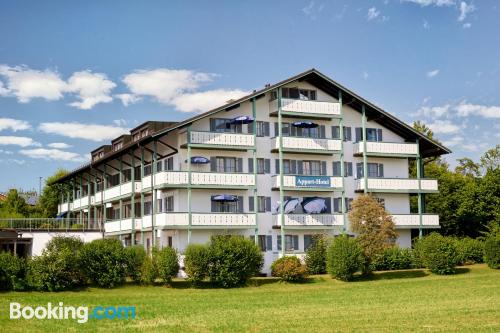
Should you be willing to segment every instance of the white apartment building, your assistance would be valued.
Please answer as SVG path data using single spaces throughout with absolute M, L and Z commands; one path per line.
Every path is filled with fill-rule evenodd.
M 425 214 L 425 194 L 439 191 L 437 180 L 424 178 L 422 158 L 449 153 L 448 149 L 424 136 L 406 124 L 316 70 L 312 69 L 216 108 L 181 122 L 148 122 L 92 152 L 92 161 L 58 181 L 70 185 L 71 190 L 61 198 L 60 215 L 89 224 L 103 223 L 106 236 L 120 238 L 126 245 L 142 244 L 148 249 L 154 246 L 172 246 L 182 253 L 189 243 L 205 243 L 215 234 L 234 234 L 254 239 L 264 253 L 266 272 L 273 260 L 285 253 L 301 254 L 305 252 L 315 233 L 337 234 L 350 231 L 347 215 L 351 201 L 361 193 L 373 193 L 392 215 L 397 229 L 399 246 L 411 247 L 411 239 L 427 229 L 439 228 L 438 214 Z M 417 178 L 409 178 L 409 160 L 416 160 Z M 410 211 L 411 195 L 418 197 L 418 211 Z

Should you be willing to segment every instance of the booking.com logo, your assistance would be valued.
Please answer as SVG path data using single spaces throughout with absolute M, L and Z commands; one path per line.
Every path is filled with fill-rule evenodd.
M 80 306 L 76 307 L 72 306 L 65 306 L 63 302 L 59 302 L 58 305 L 53 306 L 51 302 L 47 303 L 47 306 L 38 306 L 34 307 L 30 306 L 22 306 L 20 303 L 12 302 L 10 304 L 10 319 L 14 320 L 23 319 L 28 320 L 32 319 L 47 320 L 75 320 L 80 324 L 88 322 L 88 320 L 101 320 L 106 319 L 110 320 L 119 319 L 135 319 L 136 315 L 136 306 L 97 306 L 91 309 L 85 306 Z

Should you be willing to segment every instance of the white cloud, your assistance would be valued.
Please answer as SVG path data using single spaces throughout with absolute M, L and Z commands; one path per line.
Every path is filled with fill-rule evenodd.
M 451 6 L 455 4 L 455 0 L 400 0 L 403 2 L 409 2 L 417 4 L 423 6 L 423 7 L 428 6 L 435 6 L 440 7 L 447 6 Z
M 455 108 L 457 115 L 461 117 L 467 117 L 471 115 L 475 116 L 479 116 L 485 118 L 500 118 L 500 106 L 490 106 L 468 103 L 465 100 L 458 104 Z
M 162 68 L 151 70 L 138 70 L 133 73 L 126 75 L 123 80 L 132 93 L 135 98 L 142 96 L 148 96 L 153 98 L 162 104 L 174 106 L 180 111 L 187 112 L 202 112 L 224 104 L 225 101 L 241 97 L 248 93 L 243 91 L 235 89 L 219 89 L 203 91 L 195 91 L 204 83 L 211 82 L 216 75 L 208 73 L 204 73 L 187 70 L 177 70 Z M 127 95 L 126 99 L 132 98 Z
M 31 126 L 27 121 L 8 118 L 0 118 L 0 131 L 7 129 L 9 129 L 15 132 L 17 131 L 26 130 L 31 128 Z
M 428 21 L 424 19 L 423 21 L 423 25 L 422 25 L 424 29 L 428 30 L 430 29 L 430 25 Z
M 434 77 L 438 75 L 440 71 L 439 69 L 434 69 L 436 70 L 432 70 L 426 73 L 426 76 L 430 78 Z
M 36 159 L 55 160 L 62 161 L 83 162 L 87 160 L 84 157 L 76 153 L 70 152 L 65 151 L 57 149 L 52 149 L 39 148 L 35 149 L 24 149 L 19 151 L 19 153 L 28 157 Z
M 35 70 L 25 66 L 16 66 L 12 67 L 5 65 L 0 65 L 0 75 L 8 81 L 5 89 L 2 82 L 0 86 L 0 95 L 5 96 L 14 96 L 22 103 L 27 103 L 36 98 L 42 98 L 49 101 L 56 101 L 64 98 L 65 94 L 70 94 L 75 95 L 80 100 L 70 103 L 70 105 L 81 109 L 90 109 L 98 103 L 107 103 L 113 101 L 110 92 L 117 85 L 106 78 L 106 75 L 101 73 L 93 73 L 89 71 L 83 71 L 75 72 L 67 81 L 63 80 L 58 72 L 48 69 L 42 70 Z
M 12 159 L 11 158 L 4 160 L 0 159 L 0 163 L 11 164 L 16 163 L 14 164 L 23 165 L 27 162 L 24 160 L 16 159 Z
M 308 5 L 302 8 L 302 12 L 308 17 L 312 20 L 316 20 L 319 13 L 321 13 L 324 8 L 324 4 L 320 4 L 319 6 L 316 6 L 314 1 L 310 1 Z
M 110 103 L 113 99 L 110 94 L 111 90 L 116 87 L 116 84 L 109 80 L 108 80 L 106 75 L 102 73 L 92 73 L 89 71 L 79 71 L 81 72 L 76 72 L 68 79 L 67 91 L 77 94 L 80 101 L 70 103 L 71 106 L 86 110 L 90 109 L 99 103 Z
M 12 151 L 0 149 L 0 154 L 12 155 L 13 153 Z
M 135 103 L 141 100 L 141 98 L 132 94 L 125 93 L 123 94 L 118 94 L 114 96 L 119 99 L 120 99 L 124 106 L 127 106 Z
M 452 147 L 462 143 L 464 139 L 463 137 L 459 136 L 455 136 L 447 140 L 443 141 L 443 145 Z
M 110 140 L 129 132 L 129 129 L 117 126 L 111 126 L 92 124 L 85 124 L 74 122 L 67 123 L 57 122 L 50 122 L 48 123 L 41 123 L 38 129 L 44 133 L 55 134 L 71 138 L 83 139 L 97 142 L 106 140 Z
M 113 123 L 118 126 L 122 127 L 127 125 L 127 121 L 124 119 L 115 119 L 117 120 L 113 120 Z
M 368 9 L 367 16 L 367 20 L 370 21 L 379 17 L 380 13 L 380 11 L 375 8 L 377 7 L 372 7 Z
M 451 134 L 456 133 L 460 131 L 460 127 L 459 126 L 454 124 L 448 120 L 436 120 L 432 123 L 427 124 L 432 130 L 434 133 L 439 134 Z
M 468 14 L 474 11 L 475 10 L 475 6 L 471 3 L 472 4 L 468 4 L 464 1 L 461 1 L 459 7 L 460 14 L 458 18 L 458 21 L 461 22 L 465 20 Z
M 363 73 L 363 79 L 366 80 L 369 78 L 369 74 L 365 71 Z
M 473 25 L 470 23 L 464 23 L 462 27 L 465 29 L 467 29 L 471 27 Z
M 430 107 L 428 106 L 421 107 L 418 111 L 416 115 L 421 115 L 432 119 L 441 118 L 447 114 L 450 110 L 451 105 L 447 104 L 448 105 Z
M 54 142 L 56 143 L 51 143 L 47 145 L 48 147 L 53 148 L 60 149 L 64 149 L 71 148 L 72 146 L 68 144 L 61 142 Z
M 0 136 L 0 145 L 15 145 L 23 147 L 34 146 L 41 146 L 41 144 L 33 140 L 32 138 L 20 136 Z

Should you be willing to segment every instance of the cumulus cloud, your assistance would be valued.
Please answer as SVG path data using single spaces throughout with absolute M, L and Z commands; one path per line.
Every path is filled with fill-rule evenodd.
M 101 73 L 93 73 L 90 71 L 83 71 L 75 72 L 66 82 L 57 71 L 47 69 L 43 70 L 38 70 L 32 69 L 26 66 L 16 66 L 12 67 L 5 65 L 0 65 L 0 76 L 6 80 L 6 87 L 3 83 L 0 87 L 0 95 L 5 96 L 15 96 L 20 103 L 27 103 L 36 98 L 41 98 L 50 101 L 56 101 L 61 99 L 67 94 L 72 94 L 80 100 L 70 103 L 70 105 L 80 109 L 90 109 L 98 103 L 108 103 L 112 101 L 110 93 L 116 84 L 107 79 L 106 75 Z
M 409 2 L 417 4 L 423 6 L 423 7 L 428 6 L 435 6 L 440 7 L 447 6 L 451 6 L 455 5 L 455 0 L 400 0 L 403 2 Z
M 34 146 L 41 146 L 41 144 L 35 141 L 31 138 L 30 137 L 16 136 L 0 136 L 0 145 L 15 145 L 23 147 Z
M 126 93 L 122 93 L 124 94 L 118 94 L 114 96 L 119 99 L 120 99 L 124 106 L 127 106 L 135 103 L 141 100 L 141 98 L 135 95 Z
M 68 144 L 61 142 L 54 142 L 56 143 L 51 143 L 47 145 L 48 147 L 53 148 L 60 149 L 64 149 L 71 148 L 72 146 Z
M 137 70 L 123 78 L 123 82 L 127 85 L 132 94 L 122 98 L 122 102 L 127 103 L 143 96 L 150 97 L 163 104 L 176 107 L 179 111 L 188 112 L 201 112 L 223 104 L 226 100 L 237 98 L 248 93 L 240 90 L 220 89 L 204 91 L 197 91 L 201 85 L 212 81 L 216 74 L 198 72 L 187 70 L 182 70 L 161 68 L 150 70 Z
M 17 131 L 26 130 L 31 128 L 31 126 L 27 121 L 8 118 L 0 118 L 0 131 L 7 129 L 9 129 L 15 132 Z
M 465 100 L 458 104 L 455 108 L 458 116 L 462 117 L 475 116 L 479 116 L 485 118 L 500 118 L 500 106 L 491 106 L 483 105 L 468 103 Z
M 440 71 L 439 69 L 435 69 L 435 70 L 428 71 L 426 74 L 426 76 L 430 78 L 434 77 L 438 75 Z
M 70 122 L 66 123 L 60 122 L 49 122 L 45 123 L 41 123 L 38 128 L 42 132 L 51 134 L 55 134 L 71 138 L 81 139 L 99 142 L 99 141 L 110 140 L 129 132 L 129 129 L 123 127 L 92 124 L 86 124 L 75 122 Z
M 321 13 L 324 8 L 324 4 L 317 5 L 316 6 L 314 1 L 310 1 L 308 5 L 302 8 L 302 12 L 308 17 L 312 20 L 316 20 L 319 13 Z
M 439 134 L 451 134 L 456 133 L 460 131 L 460 127 L 457 125 L 448 120 L 436 120 L 432 123 L 427 124 L 432 130 L 434 133 Z
M 367 16 L 367 20 L 370 21 L 379 17 L 380 13 L 380 11 L 375 8 L 377 7 L 372 7 L 368 9 Z
M 461 1 L 459 5 L 459 8 L 460 14 L 458 18 L 458 21 L 461 22 L 465 20 L 468 14 L 474 11 L 475 10 L 475 6 L 472 4 L 468 4 L 464 1 Z
M 443 141 L 443 145 L 452 147 L 461 144 L 464 140 L 464 138 L 460 136 L 453 136 L 453 137 L 445 141 Z
M 23 149 L 19 151 L 19 153 L 28 157 L 36 159 L 53 160 L 63 161 L 82 162 L 87 161 L 84 157 L 76 153 L 64 151 L 59 149 L 53 149 L 37 148 L 35 149 Z

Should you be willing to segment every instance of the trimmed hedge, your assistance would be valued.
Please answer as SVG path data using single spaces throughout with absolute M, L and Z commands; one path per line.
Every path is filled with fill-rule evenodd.
M 126 275 L 133 281 L 137 283 L 141 281 L 141 270 L 147 255 L 145 250 L 143 246 L 138 245 L 124 248 L 124 251 L 126 259 Z
M 272 276 L 279 277 L 282 281 L 291 282 L 301 282 L 305 280 L 308 276 L 308 272 L 306 267 L 301 263 L 300 259 L 294 256 L 285 256 L 274 261 L 271 267 Z
M 433 273 L 441 275 L 452 274 L 456 273 L 456 267 L 459 263 L 460 259 L 457 249 L 456 242 L 452 237 L 445 237 L 437 233 L 431 233 L 431 234 L 417 241 L 415 245 L 419 258 L 424 267 L 428 268 Z
M 184 270 L 188 276 L 188 278 L 194 286 L 198 285 L 206 277 L 210 261 L 209 249 L 207 245 L 191 244 L 185 249 L 184 266 Z
M 484 259 L 487 264 L 490 268 L 496 269 L 500 269 L 500 234 L 498 235 L 491 235 L 485 240 L 484 247 Z
M 208 269 L 208 275 L 212 283 L 218 286 L 226 288 L 245 285 L 250 277 L 258 274 L 263 264 L 263 256 L 260 250 L 253 241 L 247 240 L 240 236 L 221 235 L 223 236 L 212 236 L 209 248 L 210 263 Z
M 26 285 L 25 281 L 26 267 L 26 261 L 22 258 L 15 256 L 10 253 L 6 252 L 0 252 L 0 290 L 11 290 L 20 291 L 25 289 Z
M 313 242 L 306 252 L 305 261 L 307 269 L 310 274 L 326 274 L 326 265 L 327 243 L 327 238 L 323 235 L 315 235 L 313 238 Z
M 372 263 L 372 269 L 377 271 L 386 270 L 400 270 L 409 269 L 413 268 L 413 257 L 411 249 L 404 249 L 397 247 L 391 247 L 384 250 L 382 254 L 376 256 L 374 261 Z
M 455 239 L 457 251 L 459 259 L 459 265 L 482 263 L 484 260 L 484 242 L 480 240 L 466 237 L 467 238 L 460 238 Z
M 334 238 L 328 249 L 327 256 L 327 270 L 330 275 L 335 278 L 344 281 L 349 281 L 353 279 L 354 274 L 362 268 L 365 260 L 363 255 L 363 251 L 356 239 L 345 235 L 341 235 Z
M 179 269 L 179 260 L 178 255 L 176 250 L 170 247 L 166 247 L 160 250 L 154 252 L 156 257 L 154 261 L 157 266 L 158 277 L 162 279 L 165 283 L 169 284 L 173 277 L 177 276 Z
M 98 239 L 84 245 L 80 251 L 78 258 L 81 266 L 86 275 L 92 282 L 100 287 L 111 288 L 122 284 L 125 281 L 127 260 L 122 243 L 117 239 L 111 239 Z

